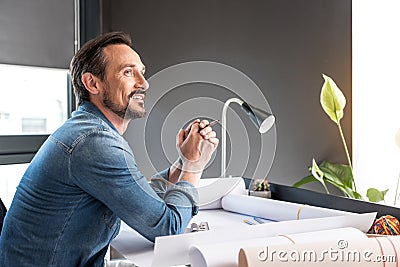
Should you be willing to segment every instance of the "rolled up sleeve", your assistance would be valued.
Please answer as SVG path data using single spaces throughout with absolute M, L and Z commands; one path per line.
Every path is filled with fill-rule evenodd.
M 154 241 L 156 236 L 183 233 L 193 215 L 197 213 L 198 191 L 190 182 L 182 181 L 175 184 L 168 184 L 166 177 L 168 177 L 168 171 L 156 178 L 152 179 L 150 184 L 137 168 L 134 156 L 127 144 L 122 138 L 118 139 L 115 134 L 104 131 L 94 136 L 88 136 L 80 141 L 72 154 L 70 162 L 71 175 L 78 185 L 89 194 L 104 204 L 131 227 L 148 239 Z M 74 164 L 80 164 L 79 172 L 73 169 Z

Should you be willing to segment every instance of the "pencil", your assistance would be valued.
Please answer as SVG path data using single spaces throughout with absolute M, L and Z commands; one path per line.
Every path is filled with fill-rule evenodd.
M 256 217 L 253 218 L 253 219 L 260 224 L 263 224 L 265 222 L 260 219 Z
M 212 126 L 220 122 L 218 121 L 220 120 L 215 120 L 213 121 L 206 126 L 207 127 L 208 126 Z
M 245 222 L 245 223 L 250 225 L 254 225 L 254 223 L 245 219 L 242 221 Z
M 203 128 L 201 128 L 200 127 L 199 132 L 203 129 L 209 126 L 212 126 L 220 122 L 218 121 L 220 120 L 215 120 L 211 122 Z

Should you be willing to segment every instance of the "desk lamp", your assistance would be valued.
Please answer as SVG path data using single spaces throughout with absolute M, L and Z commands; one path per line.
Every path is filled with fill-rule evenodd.
M 221 156 L 221 177 L 225 177 L 226 167 L 226 115 L 227 109 L 230 103 L 236 103 L 240 105 L 243 111 L 245 111 L 259 131 L 260 134 L 266 133 L 273 125 L 275 121 L 275 117 L 271 114 L 265 111 L 251 106 L 242 100 L 238 98 L 229 98 L 224 104 L 222 112 L 221 125 L 221 143 L 222 147 Z

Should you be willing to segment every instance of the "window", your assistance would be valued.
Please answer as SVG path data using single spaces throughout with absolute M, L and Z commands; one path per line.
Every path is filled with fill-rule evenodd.
M 47 136 L 56 130 L 67 118 L 70 110 L 68 101 L 70 89 L 70 83 L 68 77 L 68 70 L 62 69 L 35 67 L 11 65 L 0 64 L 0 164 L 8 164 L 29 162 Z
M 50 134 L 62 124 L 66 120 L 68 110 L 67 95 L 68 91 L 67 70 L 47 68 L 7 65 L 0 65 L 0 135 L 42 134 Z
M 373 0 L 353 0 L 352 16 L 353 76 L 352 96 L 353 118 L 353 163 L 355 179 L 359 190 L 364 193 L 370 187 L 374 187 L 380 190 L 390 189 L 385 198 L 387 204 L 393 205 L 400 168 L 400 151 L 395 142 L 395 135 L 400 126 L 400 106 L 398 102 L 400 98 L 400 93 L 398 79 L 400 56 L 400 37 L 398 33 L 400 26 L 400 18 L 397 13 L 400 8 L 400 1 L 396 0 L 377 1 Z

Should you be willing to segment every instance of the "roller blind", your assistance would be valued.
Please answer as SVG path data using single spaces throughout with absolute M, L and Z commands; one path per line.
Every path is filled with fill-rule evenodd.
M 74 0 L 0 0 L 0 63 L 59 68 L 68 68 L 69 64 L 74 52 Z

